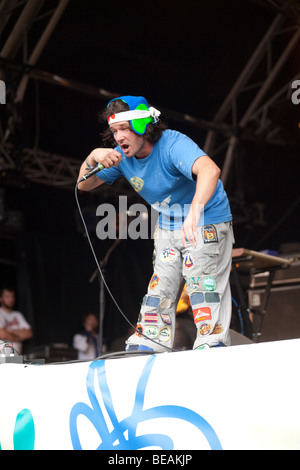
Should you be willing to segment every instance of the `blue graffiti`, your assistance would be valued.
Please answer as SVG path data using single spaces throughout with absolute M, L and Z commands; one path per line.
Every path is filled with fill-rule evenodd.
M 200 430 L 207 440 L 212 450 L 222 450 L 220 442 L 216 433 L 207 421 L 195 412 L 187 408 L 174 405 L 167 405 L 144 409 L 144 398 L 147 385 L 156 357 L 153 355 L 148 359 L 139 379 L 136 391 L 135 401 L 131 415 L 121 421 L 118 421 L 114 408 L 111 395 L 106 378 L 105 361 L 98 361 L 92 362 L 89 368 L 87 376 L 87 391 L 91 406 L 81 402 L 74 405 L 70 414 L 70 431 L 73 448 L 80 451 L 82 448 L 78 433 L 77 420 L 80 415 L 84 416 L 91 422 L 102 441 L 96 450 L 135 450 L 154 446 L 164 450 L 174 450 L 174 445 L 173 440 L 168 436 L 161 434 L 150 434 L 138 436 L 136 434 L 138 424 L 150 420 L 157 418 L 175 418 L 188 422 Z M 96 396 L 94 384 L 96 373 L 102 397 L 105 408 L 113 426 L 113 430 L 109 431 L 101 408 Z

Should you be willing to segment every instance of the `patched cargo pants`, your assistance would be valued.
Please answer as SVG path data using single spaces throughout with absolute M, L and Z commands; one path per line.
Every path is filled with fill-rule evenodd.
M 128 338 L 126 349 L 134 349 L 136 344 L 141 349 L 152 349 L 157 352 L 161 352 L 172 349 L 175 333 L 176 307 L 185 281 L 192 308 L 196 332 L 196 338 L 192 349 L 208 346 L 230 345 L 231 296 L 229 280 L 232 257 L 232 247 L 234 240 L 231 222 L 210 225 L 206 225 L 198 228 L 198 240 L 196 249 L 189 242 L 186 247 L 181 243 L 181 231 L 169 231 L 158 228 L 154 237 L 155 241 L 154 247 L 155 253 L 154 272 L 149 283 L 147 293 L 144 297 L 139 315 L 137 326 L 138 331 Z

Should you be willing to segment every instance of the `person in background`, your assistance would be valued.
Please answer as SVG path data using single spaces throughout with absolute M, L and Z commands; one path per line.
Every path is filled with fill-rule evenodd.
M 23 348 L 23 342 L 32 338 L 33 335 L 31 327 L 21 312 L 14 310 L 16 299 L 16 293 L 14 289 L 4 285 L 0 290 L 0 341 L 6 341 L 10 343 L 17 353 L 22 354 Z
M 83 360 L 93 360 L 97 358 L 100 354 L 99 345 L 99 322 L 97 316 L 93 313 L 88 313 L 83 316 L 83 331 L 75 335 L 73 339 L 73 346 L 78 352 L 78 359 Z

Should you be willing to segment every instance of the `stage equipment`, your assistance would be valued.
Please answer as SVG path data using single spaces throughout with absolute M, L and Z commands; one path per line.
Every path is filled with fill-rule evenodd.
M 51 363 L 76 362 L 78 357 L 78 351 L 75 349 L 70 347 L 66 344 L 62 343 L 56 343 L 49 345 L 43 345 L 34 347 L 30 353 L 24 355 L 24 363 L 39 364 L 45 363 L 49 364 Z
M 1 341 L 0 339 L 0 364 L 10 363 L 21 364 L 23 363 L 23 356 L 18 353 L 9 341 Z
M 232 270 L 234 282 L 238 293 L 238 297 L 245 327 L 245 335 L 254 340 L 254 342 L 258 342 L 261 332 L 268 304 L 270 293 L 276 270 L 281 269 L 285 269 L 291 266 L 293 259 L 276 256 L 243 248 L 234 248 L 232 255 Z M 251 308 L 247 304 L 244 294 L 239 275 L 240 272 L 249 273 L 249 287 L 251 288 L 254 276 L 260 274 L 264 274 L 266 281 L 262 294 L 262 299 L 257 308 Z
M 300 253 L 293 253 L 293 260 L 288 269 L 279 269 L 275 271 L 269 298 L 267 315 L 265 316 L 261 331 L 260 341 L 270 341 L 300 338 L 300 315 L 299 311 L 300 299 Z M 262 308 L 264 294 L 268 281 L 267 273 L 262 273 L 253 274 L 249 287 L 248 294 L 248 303 L 251 311 Z M 254 315 L 253 322 L 258 318 Z
M 100 291 L 99 292 L 99 350 L 101 354 L 103 347 L 103 324 L 105 313 L 105 286 L 103 281 L 105 274 L 105 268 L 107 263 L 110 256 L 121 240 L 118 237 L 107 251 L 105 257 L 101 260 L 99 264 L 102 270 L 103 277 L 100 275 L 97 267 L 89 280 L 90 283 L 92 283 L 98 274 Z

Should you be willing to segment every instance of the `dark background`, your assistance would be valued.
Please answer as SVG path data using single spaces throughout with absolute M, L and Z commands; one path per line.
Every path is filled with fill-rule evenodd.
M 116 1 L 112 2 L 71 0 L 36 65 L 38 69 L 82 83 L 105 89 L 117 95 L 130 94 L 145 96 L 153 106 L 211 121 L 277 13 L 269 3 L 244 0 L 170 1 L 136 3 Z M 73 188 L 64 189 L 37 184 L 19 174 L 8 179 L 1 175 L 2 208 L 11 218 L 0 225 L 0 282 L 9 282 L 17 287 L 19 307 L 34 327 L 34 339 L 28 347 L 59 342 L 71 343 L 72 335 L 80 329 L 82 314 L 99 310 L 99 279 L 89 282 L 96 266 L 79 218 Z M 286 146 L 267 145 L 262 138 L 241 142 L 226 188 L 232 207 L 237 247 L 281 252 L 286 244 L 299 247 L 299 136 L 300 106 L 294 106 L 288 98 L 273 116 L 275 122 L 280 122 L 286 139 Z M 98 121 L 98 114 L 109 101 L 80 91 L 37 80 L 30 80 L 23 103 L 17 111 L 19 117 L 13 140 L 14 148 L 33 147 L 83 161 L 93 148 L 101 146 L 100 133 L 103 129 Z M 151 273 L 152 240 L 121 241 L 106 266 L 105 276 L 122 310 L 134 322 Z M 89 216 L 88 226 L 98 259 L 102 259 L 112 242 L 96 239 L 95 228 L 97 223 L 96 208 L 101 202 L 113 200 L 111 192 L 102 188 L 91 193 L 78 195 L 82 207 Z M 104 335 L 109 343 L 126 332 L 128 325 L 107 296 Z M 187 134 L 202 147 L 208 131 L 174 119 L 168 114 L 162 116 L 169 126 Z M 295 48 L 287 61 L 279 78 L 287 81 L 299 73 L 299 48 Z M 1 105 L 2 118 L 5 126 L 8 113 L 16 110 L 8 103 L 20 76 L 7 71 L 8 99 L 7 106 Z M 28 49 L 34 45 L 43 30 L 43 20 L 35 24 L 28 39 Z M 222 169 L 224 152 L 213 158 Z M 15 63 L 23 64 L 22 51 L 15 59 Z M 131 193 L 131 202 L 140 201 L 139 196 Z M 7 38 L 4 32 L 1 43 Z

